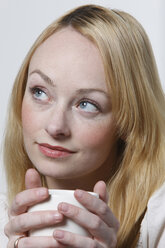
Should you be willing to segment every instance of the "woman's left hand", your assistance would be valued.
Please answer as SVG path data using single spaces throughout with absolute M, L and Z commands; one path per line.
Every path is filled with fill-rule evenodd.
M 82 226 L 91 234 L 91 238 L 78 235 L 73 233 L 60 230 L 54 231 L 54 238 L 62 244 L 70 247 L 83 248 L 92 248 L 90 247 L 99 248 L 112 248 L 116 247 L 117 241 L 117 234 L 119 227 L 119 223 L 111 211 L 107 204 L 108 200 L 108 196 L 105 183 L 103 181 L 99 181 L 94 188 L 95 193 L 99 194 L 99 199 L 85 191 L 79 190 L 75 190 L 75 196 L 78 201 L 87 209 L 85 210 L 77 207 L 67 203 L 60 203 L 58 206 L 58 211 L 62 213 L 65 216 L 71 219 L 77 223 Z

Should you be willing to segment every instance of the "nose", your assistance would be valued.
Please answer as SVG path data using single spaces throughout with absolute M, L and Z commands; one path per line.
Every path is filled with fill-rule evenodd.
M 58 108 L 57 106 L 51 111 L 50 111 L 48 120 L 45 122 L 47 122 L 46 129 L 47 133 L 54 138 L 59 139 L 63 139 L 69 137 L 71 133 L 69 125 L 69 118 L 66 111 L 62 108 Z

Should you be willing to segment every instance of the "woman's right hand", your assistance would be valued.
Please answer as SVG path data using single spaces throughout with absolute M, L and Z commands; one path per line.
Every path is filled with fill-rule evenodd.
M 57 224 L 63 220 L 63 215 L 56 211 L 52 211 L 32 212 L 27 212 L 28 208 L 38 203 L 43 201 L 48 198 L 48 189 L 41 187 L 40 177 L 37 171 L 33 169 L 29 169 L 26 174 L 25 178 L 26 190 L 21 192 L 17 194 L 9 210 L 9 221 L 5 227 L 5 233 L 9 240 L 7 248 L 13 248 L 16 240 L 22 236 L 26 236 L 19 240 L 19 248 L 33 248 L 60 247 L 64 247 L 58 243 L 53 237 L 28 237 L 28 233 L 31 229 L 35 229 L 43 227 Z

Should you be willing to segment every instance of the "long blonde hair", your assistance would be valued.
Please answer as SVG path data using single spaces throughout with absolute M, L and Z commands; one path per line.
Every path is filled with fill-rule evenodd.
M 143 218 L 147 205 L 148 200 L 155 190 L 159 188 L 165 179 L 164 136 L 165 112 L 165 101 L 158 74 L 151 46 L 147 36 L 141 25 L 131 16 L 124 12 L 116 10 L 110 10 L 101 6 L 91 5 L 86 5 L 75 9 L 63 16 L 46 28 L 37 40 L 29 52 L 16 78 L 11 97 L 9 112 L 8 127 L 7 125 L 4 149 L 4 158 L 8 183 L 9 201 L 20 191 L 24 190 L 24 176 L 28 168 L 33 167 L 24 149 L 22 136 L 21 115 L 21 107 L 25 89 L 29 64 L 32 56 L 37 47 L 56 31 L 62 28 L 70 25 L 94 43 L 99 49 L 104 65 L 106 80 L 112 100 L 112 107 L 114 114 L 118 131 L 118 138 L 120 146 L 119 152 L 120 164 L 114 169 L 114 174 L 107 184 L 110 196 L 110 200 L 109 204 L 112 210 L 120 222 L 120 229 L 118 235 L 118 243 L 117 247 L 133 247 L 137 244 L 141 219 Z

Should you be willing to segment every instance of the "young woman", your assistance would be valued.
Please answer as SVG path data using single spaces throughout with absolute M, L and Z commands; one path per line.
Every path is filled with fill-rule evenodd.
M 165 119 L 165 99 L 161 88 L 153 54 L 148 38 L 140 24 L 131 16 L 124 12 L 104 8 L 100 6 L 86 5 L 71 11 L 50 25 L 39 37 L 28 54 L 19 72 L 14 85 L 11 98 L 8 123 L 5 140 L 4 153 L 4 159 L 8 181 L 9 221 L 6 213 L 7 209 L 3 198 L 1 202 L 2 214 L 4 218 L 6 239 L 2 239 L 7 248 L 46 247 L 96 247 L 100 248 L 127 247 L 163 248 L 165 243 L 165 183 L 164 127 Z M 64 189 L 77 189 L 74 196 L 86 207 L 86 211 L 65 203 L 59 204 L 58 211 L 48 211 L 37 213 L 27 213 L 28 207 L 45 200 L 48 196 L 47 188 Z M 27 232 L 32 229 L 56 224 L 62 221 L 65 216 L 77 222 L 91 233 L 92 238 L 79 236 L 73 233 L 60 230 L 53 233 L 52 237 L 29 237 Z M 85 191 L 94 191 L 101 197 L 97 199 Z

